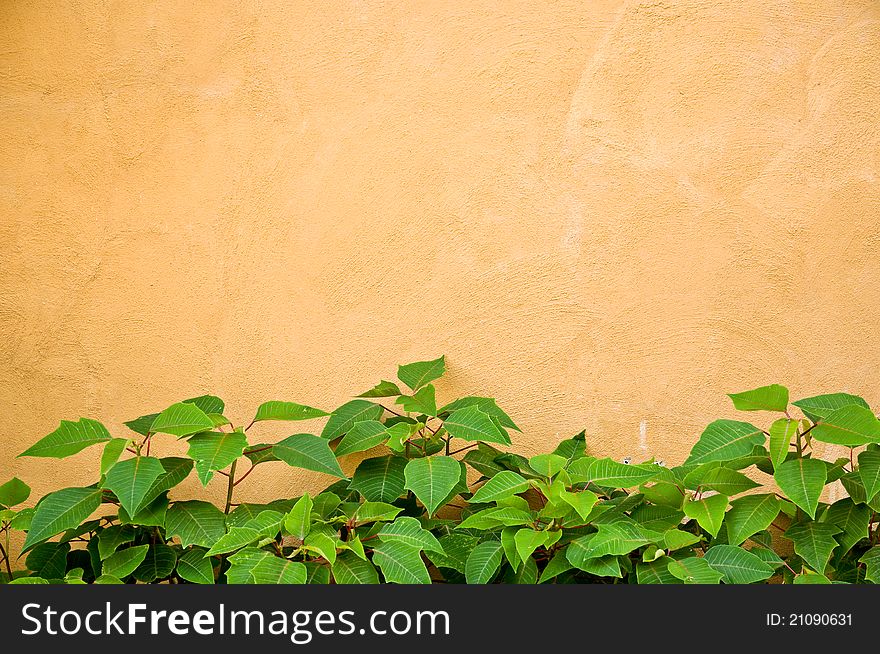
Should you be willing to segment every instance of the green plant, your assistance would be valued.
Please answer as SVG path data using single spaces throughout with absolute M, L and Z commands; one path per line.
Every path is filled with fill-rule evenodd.
M 808 398 L 792 403 L 804 416 L 794 416 L 786 388 L 775 385 L 730 395 L 737 410 L 778 413 L 767 431 L 742 420 L 716 420 L 705 429 L 684 464 L 670 469 L 653 461 L 633 464 L 588 455 L 584 433 L 559 442 L 551 452 L 527 458 L 505 450 L 517 426 L 492 398 L 464 397 L 438 407 L 433 382 L 445 372 L 445 359 L 400 365 L 397 382 L 384 381 L 330 413 L 291 402 L 265 402 L 247 426 L 236 426 L 224 415 L 224 401 L 210 395 L 194 398 L 126 423 L 133 437 L 114 437 L 96 420 L 66 421 L 22 455 L 63 458 L 91 446 L 103 446 L 98 481 L 87 487 L 62 489 L 46 495 L 32 508 L 15 508 L 27 500 L 30 489 L 16 478 L 0 487 L 4 580 L 13 583 L 431 583 L 756 583 L 859 583 L 880 581 L 877 516 L 880 506 L 880 423 L 862 398 L 841 393 Z M 288 465 L 339 478 L 322 492 L 260 504 L 234 502 L 237 487 L 257 469 Z M 248 432 L 260 420 L 294 421 L 327 417 L 320 435 L 299 433 L 275 443 L 249 443 Z M 222 509 L 202 500 L 168 496 L 193 471 L 204 486 L 219 475 L 227 490 Z M 27 571 L 12 571 L 9 531 L 26 531 L 23 552 Z M 829 462 L 813 455 L 816 441 L 846 446 L 850 456 Z M 337 458 L 378 448 L 347 478 Z M 158 456 L 165 444 L 175 438 L 188 441 L 187 457 Z M 839 480 L 849 495 L 830 504 L 821 500 L 826 485 Z M 773 475 L 764 489 L 747 470 Z

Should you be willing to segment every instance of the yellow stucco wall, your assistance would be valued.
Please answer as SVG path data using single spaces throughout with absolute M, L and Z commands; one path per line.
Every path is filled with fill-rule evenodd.
M 773 382 L 787 383 L 794 395 L 854 391 L 880 406 L 877 371 L 880 360 L 880 4 L 874 0 L 789 1 L 355 2 L 7 2 L 0 7 L 0 333 L 0 480 L 17 473 L 41 494 L 54 487 L 93 482 L 95 450 L 63 462 L 13 457 L 65 418 L 96 417 L 120 435 L 122 421 L 207 391 L 226 398 L 230 417 L 247 420 L 262 399 L 287 399 L 331 409 L 395 371 L 395 364 L 446 353 L 450 369 L 440 394 L 493 394 L 525 430 L 515 445 L 534 453 L 585 427 L 594 453 L 680 460 L 708 420 L 735 415 L 724 393 Z M 295 492 L 304 480 L 270 466 L 241 487 L 244 499 Z M 288 435 L 301 425 L 263 427 L 253 439 Z

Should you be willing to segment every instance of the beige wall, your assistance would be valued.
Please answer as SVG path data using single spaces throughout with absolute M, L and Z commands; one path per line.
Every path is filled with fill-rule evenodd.
M 441 394 L 494 394 L 525 430 L 515 444 L 531 453 L 586 427 L 594 453 L 680 460 L 708 420 L 735 415 L 723 393 L 772 382 L 787 383 L 795 396 L 845 389 L 880 405 L 880 264 L 880 4 L 873 0 L 642 2 L 228 2 L 6 2 L 0 8 L 0 281 L 0 480 L 17 473 L 43 493 L 54 486 L 93 482 L 96 452 L 87 451 L 67 462 L 13 458 L 64 418 L 97 417 L 121 435 L 121 421 L 206 391 L 222 395 L 235 419 L 247 419 L 263 399 L 288 399 L 331 409 L 409 360 L 447 354 L 450 369 Z M 268 467 L 242 493 L 251 498 L 294 492 L 302 480 Z M 259 437 L 283 436 L 296 429 L 265 427 Z

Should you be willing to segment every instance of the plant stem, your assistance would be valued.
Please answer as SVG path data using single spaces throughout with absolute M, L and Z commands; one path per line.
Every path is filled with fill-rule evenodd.
M 386 411 L 395 415 L 399 417 L 405 417 L 400 413 L 385 406 L 380 404 L 379 406 L 380 406 Z
M 474 447 L 478 447 L 479 443 L 475 443 L 475 444 L 470 445 L 451 452 L 450 453 L 447 449 L 447 454 L 450 455 L 458 453 L 474 448 Z
M 234 487 L 234 479 L 237 462 L 236 459 L 231 465 L 228 477 L 226 501 L 224 512 L 226 514 L 230 513 L 230 507 L 231 509 Z
M 5 549 L 1 543 L 0 545 L 0 554 L 3 554 L 4 561 L 8 576 L 8 580 L 11 581 L 12 579 L 12 572 L 9 559 L 9 555 L 6 548 Z M 8 531 L 6 535 L 8 539 Z
M 233 483 L 233 486 L 237 486 L 240 483 L 254 470 L 256 466 L 252 464 L 248 471 L 243 474 L 240 478 Z

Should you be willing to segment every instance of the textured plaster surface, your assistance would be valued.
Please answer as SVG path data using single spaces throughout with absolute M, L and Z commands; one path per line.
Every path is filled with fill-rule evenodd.
M 493 394 L 523 428 L 516 446 L 537 453 L 585 427 L 594 453 L 680 461 L 705 424 L 718 416 L 736 417 L 724 393 L 773 382 L 787 383 L 795 396 L 840 390 L 858 392 L 880 407 L 877 368 L 880 357 L 880 4 L 873 0 L 576 2 L 143 2 L 4 2 L 0 19 L 0 479 L 19 474 L 41 494 L 54 487 L 94 482 L 95 449 L 63 462 L 13 457 L 64 419 L 94 416 L 122 435 L 122 421 L 207 391 L 226 398 L 230 418 L 244 422 L 263 399 L 286 399 L 330 409 L 393 373 L 397 363 L 447 354 L 449 370 L 439 395 Z M 240 487 L 242 499 L 266 498 L 328 480 L 268 465 Z M 255 427 L 253 440 L 277 439 L 309 425 Z M 220 497 L 219 479 L 207 496 Z

